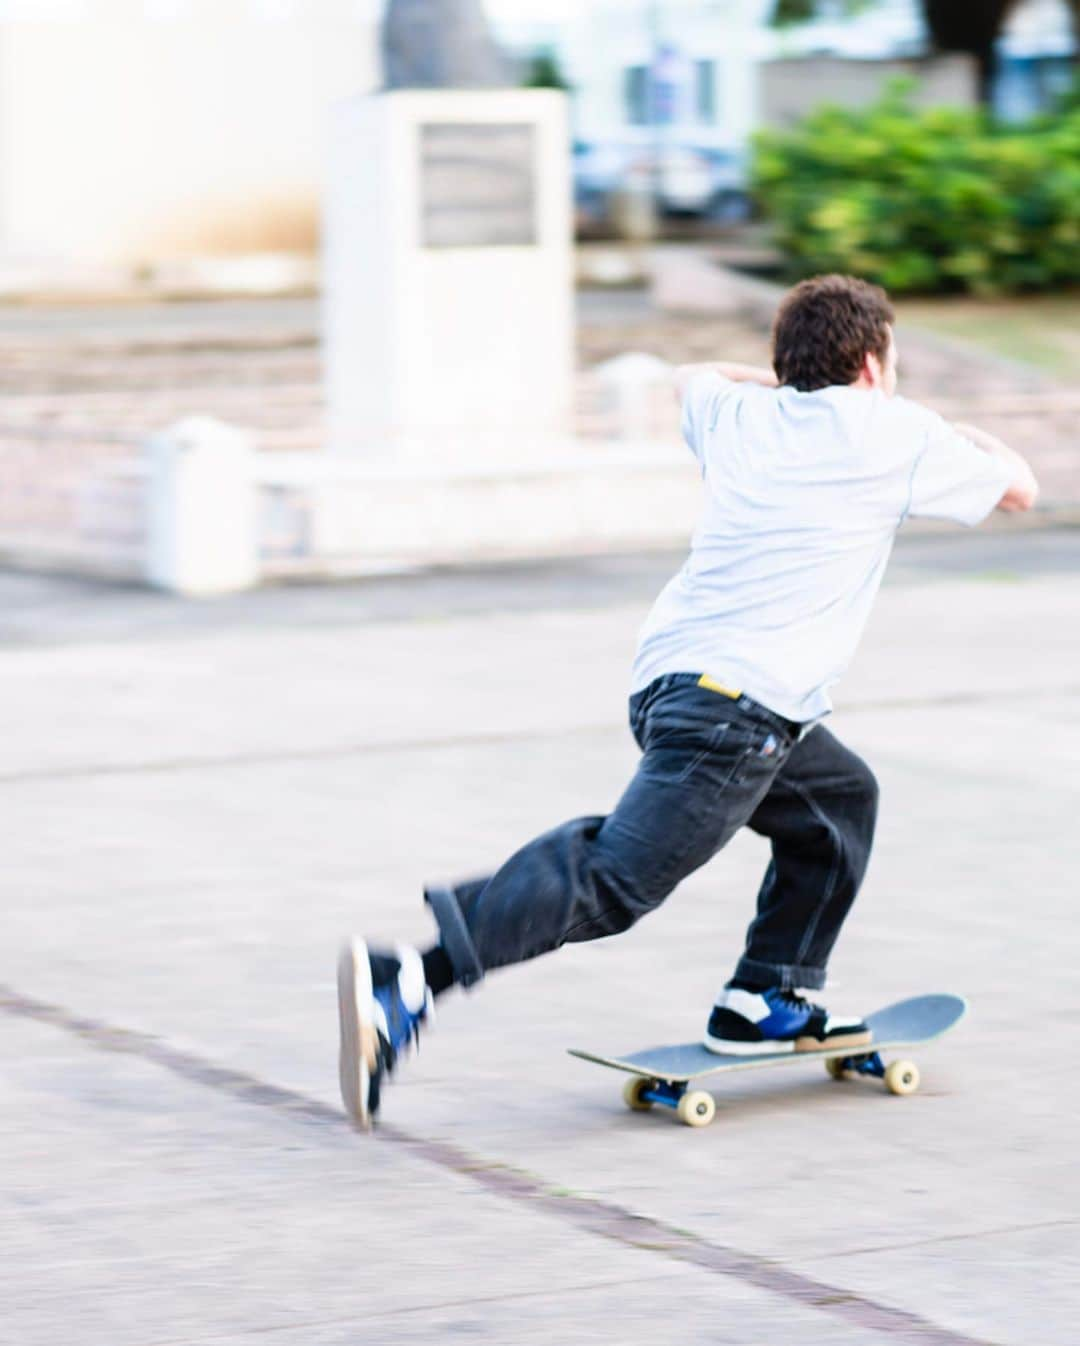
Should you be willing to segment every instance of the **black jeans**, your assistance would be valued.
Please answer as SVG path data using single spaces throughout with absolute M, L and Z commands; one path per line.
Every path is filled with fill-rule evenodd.
M 744 825 L 771 840 L 772 853 L 735 975 L 765 985 L 819 989 L 824 985 L 827 960 L 862 881 L 870 854 L 877 807 L 877 785 L 867 765 L 820 725 L 799 739 L 799 728 L 744 696 L 736 700 L 699 686 L 697 674 L 669 674 L 630 699 L 630 724 L 643 755 L 634 778 L 611 815 L 578 818 L 542 835 L 514 854 L 492 877 L 426 891 L 458 982 L 471 985 L 488 970 L 529 959 L 568 943 L 620 933 L 663 902 L 681 880 L 707 862 Z

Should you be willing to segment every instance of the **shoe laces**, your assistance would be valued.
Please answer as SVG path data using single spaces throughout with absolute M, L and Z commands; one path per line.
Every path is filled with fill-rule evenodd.
M 796 1009 L 812 1012 L 822 1010 L 822 1008 L 810 1001 L 796 990 L 790 989 L 780 989 L 779 998 L 785 1003 Z

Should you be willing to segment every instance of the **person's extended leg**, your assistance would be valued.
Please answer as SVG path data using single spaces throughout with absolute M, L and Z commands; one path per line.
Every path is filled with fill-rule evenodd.
M 438 919 L 443 944 L 460 982 L 468 985 L 489 970 L 530 959 L 570 942 L 582 942 L 622 932 L 663 902 L 680 881 L 711 858 L 755 812 L 792 743 L 769 720 L 697 686 L 690 675 L 674 675 L 633 711 L 632 726 L 644 753 L 633 779 L 611 815 L 580 818 L 563 824 L 526 845 L 489 878 L 425 893 Z
M 750 828 L 771 840 L 773 854 L 758 896 L 757 915 L 749 927 L 745 950 L 711 1017 L 705 1041 L 717 1051 L 752 1050 L 785 1016 L 794 1020 L 815 1008 L 791 993 L 797 988 L 821 989 L 825 983 L 827 961 L 867 870 L 879 800 L 876 780 L 867 765 L 820 725 L 797 744 L 749 821 Z M 795 1042 L 795 1049 L 869 1041 L 865 1026 L 856 1021 L 829 1020 L 821 1011 L 815 1021 L 808 1020 Z
M 428 888 L 426 895 L 440 927 L 441 945 L 415 961 L 444 984 L 449 970 L 458 984 L 472 985 L 489 970 L 535 957 L 563 945 L 622 932 L 661 903 L 682 879 L 710 859 L 755 812 L 792 745 L 781 721 L 703 688 L 692 675 L 668 675 L 631 701 L 631 725 L 644 754 L 634 778 L 611 815 L 576 819 L 546 833 L 518 851 L 490 878 L 447 888 Z M 429 1008 L 421 990 L 382 992 L 377 971 L 371 988 L 361 965 L 367 948 L 356 941 L 344 952 L 339 984 L 343 989 L 343 1096 L 355 1119 L 367 1124 L 366 1080 L 382 1073 L 377 1041 L 385 1038 L 387 1067 Z M 359 1049 L 369 1046 L 369 1066 L 358 1068 L 351 1062 L 364 1026 L 359 1025 L 355 1005 L 371 1005 L 374 1018 Z M 399 1028 L 395 1039 L 392 1008 Z

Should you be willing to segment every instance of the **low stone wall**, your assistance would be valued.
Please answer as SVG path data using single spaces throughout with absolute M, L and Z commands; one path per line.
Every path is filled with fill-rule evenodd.
M 0 426 L 0 563 L 37 569 L 59 569 L 120 579 L 141 579 L 145 573 L 146 517 L 142 459 L 138 443 L 125 437 L 80 436 L 68 430 L 28 432 Z
M 832 57 L 817 53 L 811 56 L 782 58 L 762 63 L 760 70 L 760 105 L 761 125 L 769 127 L 787 127 L 800 121 L 824 102 L 850 107 L 864 107 L 880 96 L 892 80 L 902 78 L 914 81 L 913 101 L 917 107 L 973 106 L 978 100 L 978 72 L 973 58 L 958 54 L 907 60 L 861 59 L 849 57 Z
M 562 437 L 441 436 L 414 446 L 371 445 L 370 456 L 334 457 L 321 451 L 321 403 L 314 313 L 291 307 L 243 315 L 201 309 L 189 329 L 147 327 L 142 319 L 113 338 L 88 318 L 86 332 L 62 341 L 54 332 L 19 344 L 7 338 L 0 368 L 0 563 L 144 580 L 151 574 L 153 504 L 177 495 L 177 486 L 163 483 L 147 447 L 158 427 L 178 425 L 195 412 L 242 431 L 248 464 L 230 486 L 252 522 L 246 560 L 217 521 L 218 544 L 233 552 L 223 580 L 374 573 L 386 569 L 681 546 L 697 518 L 700 486 L 695 463 L 681 445 L 667 365 L 715 357 L 764 362 L 779 287 L 714 265 L 708 254 L 683 252 L 658 258 L 656 308 L 626 295 L 584 306 L 573 433 Z M 917 331 L 901 333 L 904 390 L 953 418 L 980 422 L 1030 455 L 1043 484 L 1043 517 L 1074 518 L 1080 497 L 1080 460 L 1074 438 L 1080 393 L 1057 385 L 1037 372 Z M 207 503 L 182 502 L 189 557 L 209 545 L 206 529 L 220 492 L 212 472 L 199 478 Z M 156 581 L 186 592 L 206 592 L 207 576 L 163 572 Z
M 196 437 L 211 456 L 232 427 L 242 427 L 249 451 L 256 569 L 260 576 L 343 574 L 413 566 L 671 545 L 684 541 L 697 510 L 694 463 L 679 445 L 678 420 L 665 361 L 624 353 L 577 374 L 573 432 L 558 438 L 533 432 L 439 435 L 412 445 L 370 444 L 369 453 L 338 457 L 323 452 L 319 357 L 314 327 L 297 327 L 291 305 L 265 327 L 243 322 L 231 329 L 207 307 L 193 328 L 173 326 L 168 316 L 111 335 L 92 322 L 16 342 L 8 338 L 0 382 L 5 407 L 0 425 L 0 563 L 142 580 L 162 553 L 148 522 L 161 498 L 178 494 L 177 482 L 165 483 L 148 447 L 163 426 L 175 434 L 195 415 L 204 422 Z M 199 546 L 200 516 L 211 517 L 217 493 L 210 478 L 200 477 L 203 503 L 185 503 L 185 560 L 172 562 L 175 588 L 204 592 L 206 580 L 189 569 Z

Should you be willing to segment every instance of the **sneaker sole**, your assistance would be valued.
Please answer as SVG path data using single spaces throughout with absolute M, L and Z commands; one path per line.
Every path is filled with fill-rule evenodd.
M 706 1036 L 703 1040 L 703 1046 L 713 1054 L 745 1057 L 776 1054 L 791 1053 L 795 1051 L 795 1042 L 791 1040 L 763 1040 L 756 1042 L 717 1039 Z
M 747 1057 L 763 1055 L 805 1053 L 839 1050 L 868 1046 L 872 1041 L 872 1032 L 836 1035 L 826 1040 L 804 1037 L 791 1040 L 764 1040 L 757 1042 L 715 1039 L 706 1036 L 703 1040 L 703 1046 L 714 1054 Z
M 369 1130 L 373 1120 L 369 1105 L 371 1078 L 377 1064 L 378 1039 L 372 1016 L 373 992 L 370 967 L 366 945 L 362 940 L 351 940 L 342 947 L 338 958 L 337 979 L 340 1030 L 339 1079 L 342 1100 L 349 1116 L 360 1129 Z

